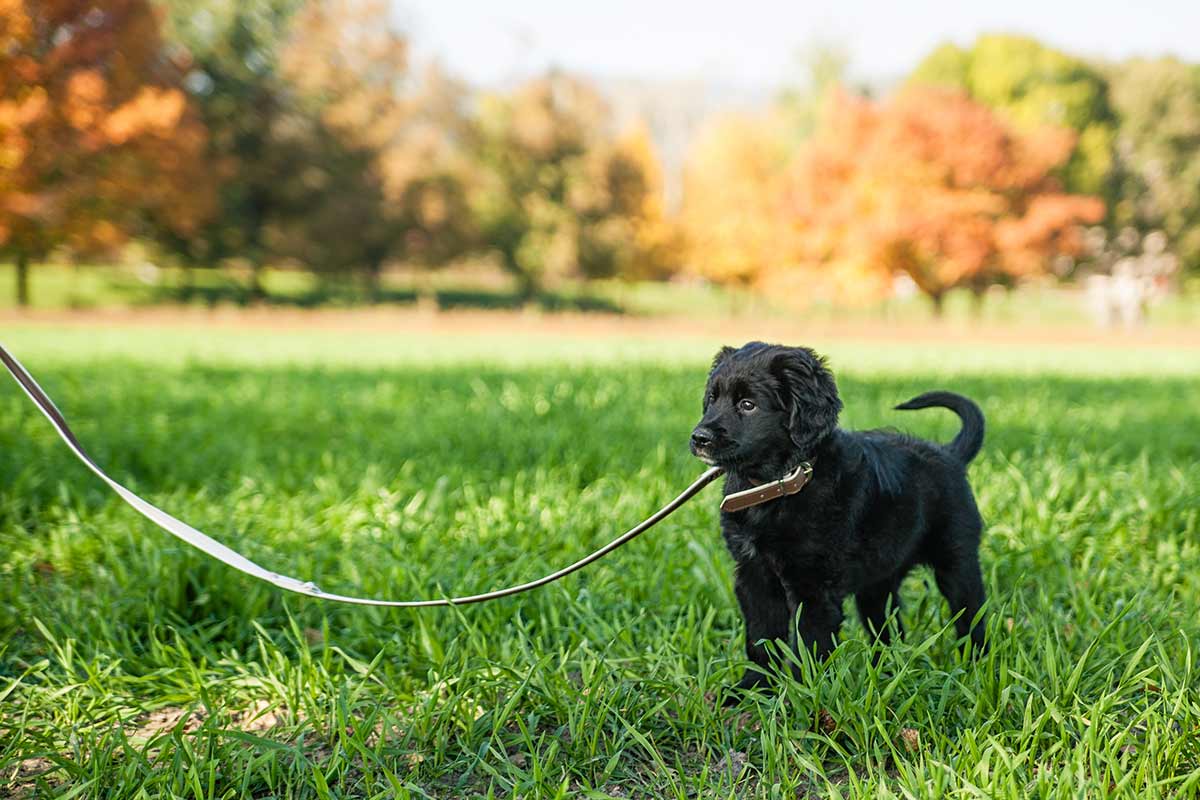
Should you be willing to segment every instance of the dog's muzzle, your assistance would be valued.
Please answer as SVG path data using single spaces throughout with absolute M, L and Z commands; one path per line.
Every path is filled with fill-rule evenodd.
M 708 465 L 713 466 L 717 465 L 711 453 L 712 446 L 715 440 L 715 433 L 708 427 L 700 425 L 693 430 L 690 442 L 691 453 Z

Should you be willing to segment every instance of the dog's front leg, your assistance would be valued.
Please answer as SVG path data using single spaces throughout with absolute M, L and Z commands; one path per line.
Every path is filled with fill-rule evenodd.
M 756 688 L 766 682 L 769 654 L 762 642 L 772 640 L 788 641 L 790 612 L 786 593 L 778 577 L 761 558 L 754 558 L 737 565 L 735 577 L 735 592 L 745 621 L 747 658 L 755 665 L 747 670 L 737 685 L 738 690 Z
M 796 599 L 797 613 L 796 632 L 799 645 L 810 653 L 814 653 L 817 660 L 824 660 L 832 650 L 836 642 L 836 637 L 843 621 L 842 598 L 829 595 L 817 595 Z M 793 673 L 799 673 L 795 668 Z

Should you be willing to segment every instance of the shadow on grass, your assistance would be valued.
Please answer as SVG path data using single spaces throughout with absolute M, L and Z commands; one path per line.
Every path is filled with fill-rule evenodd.
M 320 286 L 298 293 L 256 295 L 243 285 L 231 284 L 215 286 L 161 286 L 148 296 L 148 303 L 200 304 L 212 307 L 223 305 L 247 306 L 256 304 L 277 307 L 310 308 L 379 305 L 416 305 L 421 297 L 417 290 L 410 288 L 384 288 L 373 293 L 344 287 Z M 607 298 L 542 291 L 528 298 L 513 290 L 455 289 L 436 289 L 427 295 L 440 310 L 460 309 L 511 310 L 534 308 L 554 312 L 587 312 L 626 313 L 621 305 Z

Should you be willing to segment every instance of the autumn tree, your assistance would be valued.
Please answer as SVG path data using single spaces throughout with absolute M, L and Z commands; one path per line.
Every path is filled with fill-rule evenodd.
M 391 259 L 436 266 L 464 253 L 473 237 L 464 184 L 466 131 L 465 90 L 435 66 L 413 70 L 407 40 L 388 20 L 389 4 L 380 0 L 309 0 L 298 14 L 280 65 L 296 103 L 279 127 L 281 145 L 289 151 L 293 168 L 281 180 L 285 209 L 276 233 L 278 249 L 327 274 L 350 270 L 360 271 L 375 290 L 384 264 Z
M 618 137 L 609 170 L 609 181 L 615 200 L 613 206 L 621 211 L 627 227 L 624 251 L 619 258 L 618 274 L 625 278 L 641 280 L 665 280 L 680 271 L 684 253 L 685 241 L 679 222 L 667 211 L 663 171 L 649 128 L 640 119 Z
M 796 261 L 816 272 L 831 270 L 860 275 L 908 275 L 940 310 L 942 298 L 951 287 L 966 286 L 979 290 L 994 282 L 1039 274 L 1053 255 L 1078 252 L 1082 244 L 1077 225 L 1100 220 L 1105 210 L 1099 199 L 1065 193 L 1053 173 L 1071 154 L 1075 136 L 1063 129 L 1043 129 L 1035 133 L 1019 133 L 988 109 L 957 91 L 914 86 L 883 104 L 844 95 L 833 99 L 823 124 L 789 171 L 785 203 L 795 227 L 791 242 Z
M 210 201 L 208 174 L 202 159 L 206 135 L 179 87 L 181 72 L 162 45 L 157 14 L 147 0 L 99 0 L 87 4 L 63 0 L 0 0 L 0 249 L 17 263 L 17 303 L 27 305 L 29 264 L 61 246 L 78 253 L 110 250 L 151 220 L 184 236 L 204 220 Z
M 942 45 L 925 58 L 910 76 L 909 83 L 959 89 L 978 102 L 998 112 L 1022 131 L 1034 131 L 1045 126 L 1063 127 L 1075 133 L 1075 145 L 1059 170 L 1068 191 L 1104 195 L 1109 187 L 1116 119 L 1109 100 L 1107 80 L 1101 70 L 1084 60 L 1046 46 L 1031 37 L 1006 34 L 984 34 L 968 49 L 951 44 Z
M 563 74 L 555 73 L 525 83 L 509 94 L 490 93 L 480 99 L 472 152 L 480 174 L 473 191 L 473 206 L 484 243 L 497 255 L 501 266 L 515 278 L 520 294 L 527 299 L 545 285 L 571 278 L 598 278 L 626 274 L 648 265 L 649 253 L 639 250 L 642 243 L 652 247 L 660 233 L 651 230 L 662 223 L 646 216 L 660 214 L 648 197 L 656 188 L 646 166 L 654 157 L 645 144 L 619 143 L 613 133 L 609 110 L 599 94 L 587 84 Z
M 680 220 L 688 243 L 688 271 L 715 282 L 747 286 L 755 284 L 768 270 L 777 269 L 784 254 L 781 245 L 790 230 L 790 222 L 781 212 L 780 202 L 784 185 L 784 176 L 795 149 L 791 136 L 791 120 L 777 115 L 729 116 L 714 120 L 701 131 L 688 154 L 684 176 L 684 194 Z

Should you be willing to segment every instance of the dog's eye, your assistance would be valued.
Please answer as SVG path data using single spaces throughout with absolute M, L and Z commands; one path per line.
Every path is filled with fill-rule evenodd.
M 738 407 L 741 412 L 750 412 L 756 410 L 756 405 L 752 400 L 746 399 L 739 400 Z

